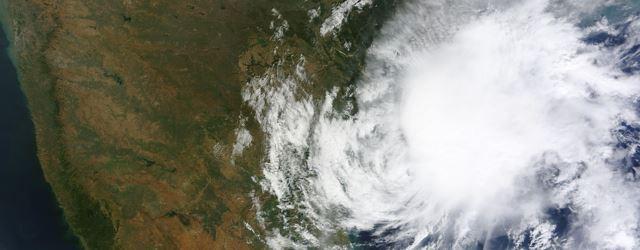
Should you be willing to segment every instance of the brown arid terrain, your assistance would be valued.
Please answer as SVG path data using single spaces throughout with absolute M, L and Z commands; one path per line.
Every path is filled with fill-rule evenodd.
M 395 9 L 396 1 L 377 0 L 361 10 L 350 12 L 347 21 L 338 33 L 324 36 L 319 28 L 340 0 L 213 0 L 209 1 L 129 0 L 0 0 L 5 9 L 2 18 L 12 41 L 12 52 L 36 127 L 38 154 L 47 179 L 51 185 L 73 231 L 85 249 L 258 249 L 267 247 L 265 239 L 274 228 L 287 234 L 281 214 L 285 213 L 291 221 L 305 220 L 293 212 L 280 210 L 274 197 L 259 186 L 265 150 L 264 133 L 240 94 L 246 83 L 276 62 L 294 66 L 299 62 L 298 54 L 305 54 L 305 69 L 314 84 L 304 87 L 309 94 L 322 93 L 333 87 L 340 88 L 338 102 L 351 102 L 347 89 L 355 82 L 364 64 L 365 53 L 382 22 Z M 246 127 L 253 139 L 240 155 L 233 152 L 239 127 Z M 271 21 L 287 20 L 283 36 L 275 39 Z M 349 241 L 345 235 L 328 236 L 332 244 L 345 245 Z M 264 224 L 257 221 L 258 208 L 265 217 Z M 345 41 L 350 41 L 351 49 L 346 52 L 341 49 Z M 317 18 L 309 18 L 309 10 L 319 10 Z

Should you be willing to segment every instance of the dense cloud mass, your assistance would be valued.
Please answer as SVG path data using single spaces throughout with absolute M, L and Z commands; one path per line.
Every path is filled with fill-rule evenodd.
M 321 228 L 342 228 L 368 237 L 361 244 L 371 246 L 457 248 L 483 247 L 578 248 L 638 248 L 640 244 L 638 231 L 640 194 L 635 171 L 640 163 L 636 150 L 640 129 L 637 98 L 640 91 L 638 25 L 634 14 L 639 8 L 633 2 L 536 0 L 504 1 L 413 1 L 399 10 L 370 50 L 364 76 L 353 91 L 357 100 L 358 113 L 346 120 L 332 106 L 336 91 L 328 92 L 320 105 L 314 105 L 313 98 L 295 98 L 296 78 L 273 73 L 254 80 L 244 94 L 245 100 L 259 111 L 257 117 L 269 137 L 265 188 L 278 196 L 282 207 L 304 204 L 306 214 Z M 322 244 L 321 240 L 307 233 L 308 244 Z M 272 244 L 285 244 L 283 239 L 274 239 Z M 266 83 L 276 83 L 276 87 L 268 88 Z M 309 152 L 303 155 L 290 152 Z

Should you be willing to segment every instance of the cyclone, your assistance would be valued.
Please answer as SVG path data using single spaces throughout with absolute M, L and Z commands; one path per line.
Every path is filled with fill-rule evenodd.
M 353 246 L 388 248 L 467 249 L 472 248 L 593 249 L 632 249 L 640 247 L 640 187 L 637 180 L 640 163 L 640 126 L 638 97 L 640 93 L 640 42 L 639 3 L 632 1 L 610 1 L 534 0 L 500 1 L 474 0 L 460 1 L 432 0 L 428 1 L 410 1 L 403 5 L 385 25 L 368 52 L 367 63 L 359 80 L 348 93 L 356 101 L 345 108 L 335 108 L 338 90 L 330 90 L 320 97 L 300 92 L 298 87 L 305 84 L 304 73 L 288 76 L 275 66 L 263 76 L 252 79 L 243 92 L 244 100 L 256 110 L 256 117 L 267 136 L 267 155 L 263 169 L 263 188 L 277 196 L 281 208 L 297 208 L 321 231 L 344 230 L 349 232 Z M 275 233 L 270 242 L 274 246 L 326 245 L 321 235 L 293 222 L 289 225 L 303 236 L 295 239 Z

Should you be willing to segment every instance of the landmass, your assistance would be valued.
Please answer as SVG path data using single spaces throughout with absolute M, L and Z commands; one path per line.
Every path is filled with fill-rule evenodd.
M 0 15 L 12 42 L 11 51 L 36 129 L 39 161 L 69 224 L 85 249 L 251 249 L 268 247 L 267 239 L 275 229 L 295 241 L 302 240 L 292 231 L 287 231 L 286 223 L 306 220 L 293 209 L 284 212 L 273 195 L 260 186 L 265 149 L 265 132 L 242 96 L 243 87 L 255 77 L 263 74 L 274 62 L 289 65 L 291 69 L 300 64 L 299 54 L 305 54 L 303 67 L 311 84 L 303 86 L 305 92 L 320 95 L 333 88 L 338 90 L 337 107 L 356 104 L 349 90 L 356 82 L 365 63 L 366 51 L 384 21 L 398 5 L 397 1 L 283 0 L 194 1 L 0 0 L 3 11 Z M 329 245 L 348 246 L 349 240 L 344 232 L 331 232 L 323 237 Z

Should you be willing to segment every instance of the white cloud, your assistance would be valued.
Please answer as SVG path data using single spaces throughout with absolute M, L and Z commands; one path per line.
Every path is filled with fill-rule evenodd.
M 244 126 L 244 121 L 242 125 L 242 126 L 236 130 L 236 140 L 233 147 L 232 154 L 234 156 L 236 156 L 241 155 L 245 148 L 251 145 L 253 139 L 250 133 Z
M 640 92 L 637 77 L 622 75 L 611 58 L 620 52 L 586 44 L 581 40 L 587 32 L 577 27 L 575 19 L 565 18 L 571 2 L 537 0 L 519 1 L 441 1 L 412 3 L 384 28 L 383 35 L 370 50 L 367 67 L 356 91 L 359 112 L 354 119 L 337 119 L 332 106 L 335 89 L 320 98 L 297 93 L 300 82 L 278 70 L 277 65 L 261 78 L 255 78 L 245 90 L 244 99 L 257 110 L 257 117 L 268 136 L 268 156 L 264 171 L 270 190 L 278 196 L 282 207 L 303 203 L 307 214 L 321 228 L 332 230 L 331 222 L 343 227 L 370 230 L 377 224 L 396 229 L 390 240 L 412 239 L 415 247 L 428 235 L 434 248 L 469 247 L 506 234 L 517 244 L 527 244 L 535 249 L 555 246 L 571 248 L 637 248 L 640 190 L 620 173 L 613 163 L 621 154 L 614 146 L 616 139 L 612 133 L 621 121 L 638 122 L 632 103 Z M 554 232 L 559 225 L 545 212 L 560 207 L 570 208 L 572 224 L 564 242 Z M 595 10 L 606 1 L 590 1 L 589 6 L 576 11 L 583 13 Z
M 371 4 L 371 0 L 346 0 L 339 5 L 333 8 L 331 14 L 328 18 L 323 21 L 320 31 L 321 35 L 325 35 L 331 32 L 339 30 L 342 24 L 346 22 L 347 17 L 351 11 L 361 9 L 370 4 Z

